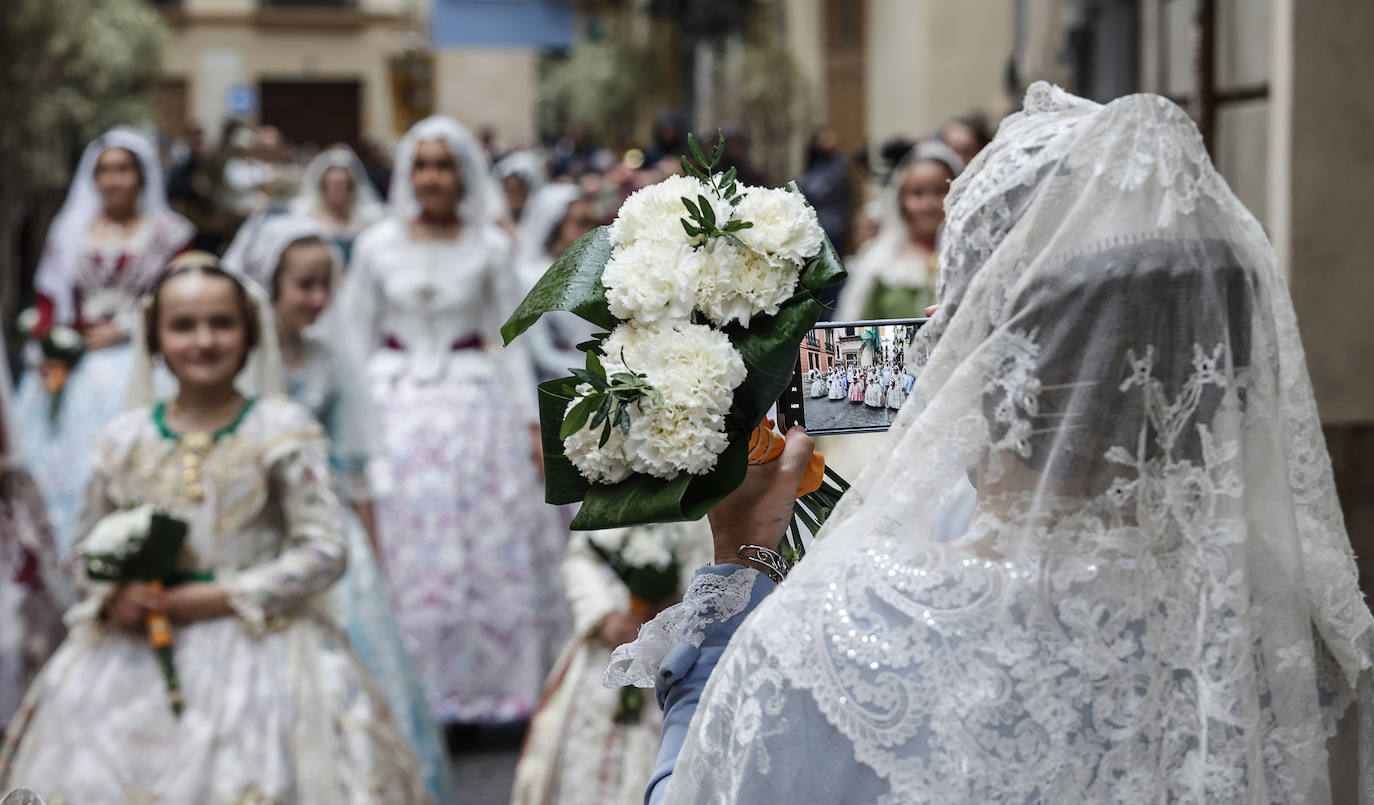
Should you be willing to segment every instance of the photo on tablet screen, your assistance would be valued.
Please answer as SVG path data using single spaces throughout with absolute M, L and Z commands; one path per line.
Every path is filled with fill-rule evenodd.
M 914 376 L 908 369 L 908 353 L 915 335 L 926 319 L 909 319 L 860 322 L 819 323 L 801 341 L 796 377 L 781 405 L 801 414 L 800 421 L 812 435 L 884 431 L 888 428 L 904 403 L 914 383 Z

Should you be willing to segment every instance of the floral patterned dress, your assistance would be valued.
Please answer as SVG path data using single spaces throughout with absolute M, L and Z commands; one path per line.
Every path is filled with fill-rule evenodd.
M 117 417 L 101 435 L 80 531 L 85 535 L 105 515 L 128 504 L 153 503 L 190 524 L 181 569 L 212 574 L 227 590 L 235 615 L 175 627 L 175 659 L 187 705 L 179 718 L 172 713 L 158 663 L 143 634 L 113 627 L 98 616 L 109 585 L 82 583 L 83 600 L 68 615 L 73 630 L 35 681 L 0 750 L 0 791 L 26 784 L 56 805 L 144 802 L 224 804 L 428 803 L 417 761 L 374 684 L 319 601 L 344 570 L 348 556 L 329 473 L 327 441 L 308 410 L 281 398 L 249 402 L 236 423 L 209 440 L 183 439 L 165 427 L 159 408 L 135 410 Z
M 371 465 L 383 566 L 391 587 L 396 616 L 437 720 L 447 723 L 498 723 L 527 719 L 537 703 L 542 682 L 566 633 L 566 614 L 557 569 L 567 537 L 554 508 L 543 502 L 543 490 L 531 452 L 530 428 L 535 424 L 533 368 L 521 342 L 499 351 L 499 327 L 521 300 L 507 236 L 495 227 L 469 226 L 451 241 L 423 241 L 412 238 L 405 223 L 392 217 L 361 234 L 337 311 L 350 328 L 363 336 L 379 444 Z

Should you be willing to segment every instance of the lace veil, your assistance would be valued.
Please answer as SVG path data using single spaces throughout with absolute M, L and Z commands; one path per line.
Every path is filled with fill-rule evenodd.
M 398 144 L 388 198 L 388 213 L 406 221 L 415 219 L 420 213 L 420 205 L 414 193 L 411 177 L 417 145 L 423 141 L 437 140 L 445 143 L 458 162 L 461 191 L 456 212 L 468 222 L 493 223 L 501 217 L 505 206 L 500 187 L 490 174 L 486 153 L 466 129 L 453 119 L 442 116 L 432 116 L 415 124 Z
M 254 305 L 259 325 L 259 340 L 236 380 L 236 385 L 242 393 L 259 396 L 281 395 L 284 389 L 282 360 L 271 300 L 267 291 L 258 283 L 245 275 L 239 267 L 225 264 L 224 269 L 235 276 L 245 289 Z M 134 353 L 125 403 L 128 410 L 151 405 L 176 391 L 175 379 L 161 364 L 160 356 L 152 355 L 147 346 L 145 315 L 138 315 L 130 340 Z M 205 261 L 219 263 L 213 255 L 191 252 L 181 259 L 190 259 L 196 255 L 203 256 Z M 145 309 L 151 302 L 151 296 L 145 295 L 142 301 Z
M 347 229 L 353 234 L 382 217 L 383 211 L 382 200 L 373 186 L 359 158 L 348 146 L 340 144 L 331 147 L 318 154 L 306 167 L 303 173 L 299 193 L 291 203 L 292 212 L 307 216 L 315 216 L 323 210 L 320 185 L 325 173 L 332 168 L 342 168 L 350 173 L 354 190 L 352 213 Z
M 95 182 L 95 169 L 100 156 L 110 148 L 123 148 L 132 153 L 139 163 L 142 174 L 142 186 L 137 203 L 140 214 L 149 216 L 169 210 L 161 167 L 155 145 L 148 137 L 133 128 L 120 126 L 109 131 L 87 145 L 84 150 L 63 203 L 49 228 L 44 251 L 34 278 L 35 290 L 52 300 L 56 322 L 69 323 L 75 320 L 76 313 L 71 292 L 78 253 L 87 232 L 102 210 L 103 202 Z
M 736 634 L 702 698 L 669 789 L 668 802 L 850 802 L 1331 802 L 1325 742 L 1370 658 L 1371 617 L 1358 588 L 1290 299 L 1266 236 L 1213 168 L 1193 122 L 1166 98 L 1137 94 L 1100 107 L 1042 83 L 950 190 L 941 248 L 940 311 L 917 338 L 921 369 L 912 399 L 803 562 Z M 978 500 L 960 536 L 935 538 L 937 521 L 971 482 Z

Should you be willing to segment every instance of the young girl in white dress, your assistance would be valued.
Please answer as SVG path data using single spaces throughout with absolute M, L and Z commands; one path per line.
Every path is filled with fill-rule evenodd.
M 443 723 L 509 723 L 527 719 L 537 702 L 541 683 L 566 632 L 558 565 L 566 541 L 554 508 L 544 504 L 531 363 L 521 342 L 499 351 L 499 328 L 521 299 L 508 236 L 494 224 L 500 193 L 487 171 L 485 154 L 467 131 L 449 118 L 435 117 L 418 123 L 399 144 L 387 218 L 365 231 L 358 241 L 337 311 L 346 327 L 361 338 L 377 419 L 378 451 L 372 459 L 382 565 L 390 583 L 398 620 L 436 718 Z
M 34 343 L 28 351 L 30 359 L 19 384 L 15 408 L 18 440 L 47 506 L 60 557 L 65 558 L 72 541 L 97 435 L 121 411 L 134 350 L 129 341 L 137 315 L 137 302 L 172 256 L 188 247 L 195 230 L 187 220 L 169 209 L 156 148 L 148 138 L 131 128 L 113 129 L 86 146 L 62 206 L 49 227 L 43 255 L 34 278 L 41 329 L 54 324 L 74 327 L 85 339 L 85 352 L 69 373 L 57 401 L 45 386 L 45 365 Z
M 865 371 L 865 388 L 863 400 L 866 407 L 881 408 L 884 404 L 885 394 L 879 370 L 875 368 Z
M 337 144 L 318 154 L 307 166 L 303 174 L 299 194 L 291 203 L 292 212 L 311 218 L 324 228 L 328 237 L 341 251 L 346 265 L 350 257 L 353 243 L 361 231 L 382 217 L 384 211 L 380 197 L 372 185 L 360 160 L 347 145 Z
M 828 394 L 828 399 L 837 401 L 845 399 L 844 377 L 844 371 L 842 367 L 838 367 L 831 372 L 829 381 Z
M 366 380 L 356 369 L 362 362 L 352 356 L 338 333 L 338 320 L 322 321 L 341 275 L 340 255 L 320 225 L 304 216 L 288 214 L 269 217 L 256 230 L 254 242 L 240 251 L 242 264 L 234 267 L 267 291 L 273 303 L 278 338 L 281 344 L 286 392 L 292 399 L 310 409 L 329 436 L 336 491 L 346 506 L 342 508 L 350 558 L 348 570 L 331 592 L 334 610 L 355 651 L 367 664 L 420 761 L 427 785 L 436 802 L 451 802 L 454 798 L 449 762 L 392 612 L 389 591 L 375 557 L 376 534 L 371 487 L 366 474 L 368 458 L 376 449 L 372 438 L 374 418 Z
M 516 261 L 521 293 L 528 293 L 573 241 L 595 228 L 599 222 L 592 202 L 576 184 L 554 183 L 541 186 L 525 205 L 517 232 Z M 583 368 L 586 358 L 585 354 L 576 349 L 577 344 L 590 340 L 599 329 L 575 315 L 564 311 L 554 311 L 543 316 L 523 337 L 540 381 L 568 376 L 570 368 Z
M 926 141 L 915 146 L 893 172 L 877 203 L 881 213 L 878 234 L 846 262 L 850 275 L 841 292 L 835 316 L 837 320 L 890 319 L 922 316 L 926 307 L 934 303 L 937 240 L 944 217 L 943 202 L 951 181 L 962 172 L 964 165 L 953 151 L 939 141 Z
M 116 418 L 100 435 L 75 555 L 100 520 L 130 505 L 152 504 L 190 525 L 178 569 L 191 581 L 160 591 L 146 583 L 111 584 L 78 578 L 82 600 L 67 616 L 72 632 L 33 684 L 0 749 L 0 791 L 26 784 L 52 801 L 92 805 L 153 801 L 214 805 L 242 803 L 428 803 L 415 757 L 367 671 L 328 615 L 321 599 L 346 568 L 347 554 L 338 501 L 331 487 L 327 438 L 308 410 L 280 396 L 243 397 L 234 385 L 253 348 L 261 343 L 265 359 L 257 361 L 257 388 L 269 387 L 276 342 L 270 312 L 208 254 L 192 253 L 179 258 L 152 288 L 131 391 L 136 398 L 151 398 L 151 355 L 159 355 L 179 383 L 171 402 L 139 406 Z M 175 625 L 174 656 L 185 704 L 180 716 L 173 712 L 161 669 L 144 630 L 146 617 L 164 612 Z
M 812 378 L 810 392 L 810 397 L 815 398 L 820 398 L 825 397 L 828 393 L 828 383 L 826 379 L 826 374 L 818 370 L 812 370 Z

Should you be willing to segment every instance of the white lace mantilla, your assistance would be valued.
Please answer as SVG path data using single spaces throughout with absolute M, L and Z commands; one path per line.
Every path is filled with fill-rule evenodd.
M 1216 174 L 1194 126 L 1179 108 L 1155 96 L 1131 96 L 1101 107 L 1041 84 L 951 189 L 941 249 L 940 312 L 918 337 L 923 367 L 912 397 L 805 559 L 735 634 L 704 691 L 667 794 L 668 803 L 839 801 L 850 803 L 1331 803 L 1326 741 L 1370 663 L 1374 621 L 1361 596 L 1286 286 L 1263 232 Z M 962 535 L 935 530 L 942 513 L 971 482 L 978 500 Z
M 651 621 L 643 625 L 636 640 L 615 648 L 602 681 L 608 687 L 654 687 L 661 663 L 671 649 L 679 645 L 688 644 L 700 647 L 704 640 L 708 626 L 722 623 L 740 614 L 748 606 L 758 572 L 741 566 L 726 575 L 699 573 L 691 580 L 681 602 L 663 610 Z

